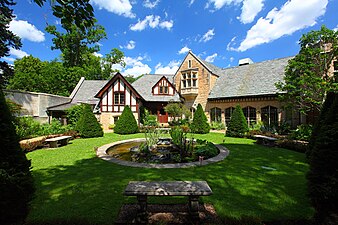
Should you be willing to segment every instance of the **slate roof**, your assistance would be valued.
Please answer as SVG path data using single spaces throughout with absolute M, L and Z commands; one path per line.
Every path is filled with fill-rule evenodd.
M 200 63 L 204 64 L 205 67 L 212 73 L 218 76 L 221 74 L 223 69 L 214 65 L 213 64 L 206 61 L 197 56 L 193 53 L 191 52 L 193 51 L 188 52 L 193 55 L 199 62 L 200 60 Z
M 283 81 L 285 71 L 285 67 L 287 66 L 288 62 L 292 57 L 278 59 L 265 61 L 263 62 L 240 66 L 224 69 L 221 70 L 220 75 L 215 84 L 215 85 L 209 95 L 208 99 L 214 99 L 244 97 L 250 96 L 275 95 L 278 91 L 274 84 L 279 81 Z
M 173 79 L 174 75 L 168 75 L 170 74 L 165 75 L 161 74 L 146 74 L 131 84 L 135 89 L 143 98 L 145 101 L 154 102 L 167 102 L 171 101 L 178 102 L 180 101 L 180 96 L 175 90 L 175 94 L 173 96 L 159 95 L 153 95 L 152 92 L 152 88 L 164 75 L 173 85 Z

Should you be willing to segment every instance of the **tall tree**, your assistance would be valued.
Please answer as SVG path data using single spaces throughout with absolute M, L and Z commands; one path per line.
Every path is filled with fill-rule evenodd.
M 110 53 L 106 54 L 104 58 L 102 60 L 102 69 L 103 67 L 102 75 L 102 79 L 108 79 L 112 77 L 115 72 L 119 72 L 117 71 L 119 70 L 113 69 L 113 65 L 118 64 L 123 67 L 125 67 L 126 63 L 124 61 L 124 53 L 118 49 L 117 48 L 113 48 Z
M 242 108 L 239 106 L 241 105 L 237 105 L 234 110 L 230 119 L 226 132 L 226 136 L 235 137 L 242 137 L 246 134 L 245 133 L 249 131 L 248 124 L 245 117 Z
M 300 40 L 300 51 L 294 58 L 290 60 L 285 71 L 285 75 L 284 82 L 277 83 L 276 86 L 279 90 L 286 93 L 280 95 L 280 99 L 285 102 L 290 106 L 299 109 L 301 112 L 306 113 L 312 110 L 320 110 L 325 98 L 327 92 L 332 91 L 337 91 L 338 88 L 337 79 L 333 77 L 331 72 L 333 65 L 333 60 L 337 59 L 338 53 L 338 31 L 331 30 L 323 26 L 317 31 L 312 31 L 302 36 Z
M 210 126 L 207 120 L 207 118 L 201 105 L 202 104 L 198 104 L 196 111 L 194 114 L 193 119 L 193 121 L 190 128 L 193 133 L 205 134 L 210 132 Z

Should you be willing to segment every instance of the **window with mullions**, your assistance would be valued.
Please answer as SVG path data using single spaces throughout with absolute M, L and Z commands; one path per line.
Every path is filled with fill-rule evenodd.
M 228 124 L 229 124 L 232 114 L 235 109 L 234 107 L 228 107 L 230 108 L 226 108 L 225 111 L 225 123 Z
M 210 112 L 210 116 L 211 122 L 220 122 L 222 121 L 221 116 L 221 109 L 216 107 L 215 107 L 211 109 Z
M 159 94 L 169 94 L 169 91 L 168 86 L 159 86 Z
M 198 76 L 197 71 L 189 71 L 191 72 L 182 73 L 182 80 L 181 78 L 182 84 L 182 88 L 194 88 L 198 86 L 197 81 Z
M 252 125 L 256 123 L 256 108 L 248 106 L 249 107 L 242 108 L 244 115 L 248 123 L 248 125 Z
M 114 92 L 114 105 L 124 105 L 125 103 L 125 96 L 124 92 Z
M 272 106 L 267 106 L 261 109 L 261 119 L 264 124 L 270 128 L 271 127 L 277 125 L 278 121 L 278 117 L 277 108 Z

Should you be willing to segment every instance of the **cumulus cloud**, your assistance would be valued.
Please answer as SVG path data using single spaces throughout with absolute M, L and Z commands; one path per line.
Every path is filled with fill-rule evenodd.
M 237 4 L 241 3 L 244 0 L 208 0 L 206 7 L 206 8 L 211 7 L 209 6 L 213 4 L 215 9 L 218 10 L 222 8 L 222 7 L 226 5 Z
M 177 61 L 173 60 L 175 61 L 170 61 L 168 65 L 164 66 L 160 63 L 158 63 L 155 67 L 155 74 L 175 74 L 178 69 L 180 64 L 181 64 L 180 61 Z
M 204 34 L 200 40 L 200 42 L 206 42 L 212 39 L 215 34 L 214 29 L 211 29 L 209 30 Z
M 11 31 L 22 39 L 25 39 L 34 42 L 41 42 L 45 41 L 45 34 L 41 31 L 37 29 L 34 25 L 29 23 L 28 21 L 20 20 L 12 20 L 9 25 L 9 30 Z
M 160 0 L 156 0 L 152 2 L 150 0 L 146 0 L 143 2 L 143 6 L 147 8 L 150 8 L 151 9 L 155 7 L 159 4 Z
M 253 22 L 256 16 L 263 8 L 264 4 L 263 5 L 264 0 L 244 0 L 243 3 L 241 15 L 237 18 L 244 24 L 245 24 Z
M 97 57 L 103 57 L 103 55 L 101 53 L 95 52 L 92 54 Z
M 178 54 L 185 54 L 190 51 L 190 48 L 189 48 L 186 46 L 184 47 L 180 50 L 179 50 Z
M 134 58 L 132 57 L 124 57 L 124 60 L 126 64 L 126 66 L 124 69 L 122 66 L 118 65 L 113 65 L 113 69 L 116 69 L 120 70 L 123 75 L 129 75 L 138 76 L 144 74 L 148 74 L 151 72 L 151 68 L 147 64 L 142 62 L 142 61 L 147 59 L 146 56 L 139 56 Z
M 158 27 L 169 30 L 173 27 L 173 22 L 172 20 L 168 21 L 161 21 L 161 17 L 160 16 L 148 15 L 142 20 L 137 20 L 139 21 L 135 24 L 130 26 L 130 30 L 135 31 L 141 31 L 147 28 L 148 26 L 153 29 Z
M 135 15 L 132 11 L 132 5 L 129 0 L 91 0 L 94 6 L 95 5 L 99 7 L 99 9 L 104 9 L 115 14 L 120 15 L 131 18 L 134 18 L 135 16 Z
M 10 48 L 9 54 L 16 57 L 17 58 L 22 58 L 26 56 L 29 56 L 28 53 L 27 53 L 24 51 L 12 48 Z
M 136 46 L 136 42 L 132 40 L 131 40 L 124 46 L 120 46 L 121 49 L 127 48 L 125 49 L 131 50 L 135 48 Z
M 338 30 L 338 24 L 333 30 L 337 32 Z
M 205 61 L 212 63 L 213 63 L 218 54 L 216 53 L 215 53 L 211 55 L 206 57 Z
M 262 44 L 271 42 L 285 35 L 290 35 L 296 31 L 312 26 L 316 24 L 316 20 L 325 13 L 328 0 L 307 0 L 306 4 L 301 0 L 289 0 L 282 6 L 279 11 L 276 7 L 270 11 L 265 18 L 260 18 L 254 26 L 248 31 L 245 39 L 243 40 L 238 48 L 234 48 L 231 42 L 227 45 L 230 50 L 245 51 L 251 48 Z

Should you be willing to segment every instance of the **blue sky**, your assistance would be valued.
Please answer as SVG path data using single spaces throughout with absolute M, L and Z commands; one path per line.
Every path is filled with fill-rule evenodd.
M 124 75 L 132 75 L 136 76 L 146 73 L 175 73 L 178 67 L 190 49 L 201 58 L 221 67 L 231 67 L 237 65 L 239 59 L 249 57 L 255 62 L 295 55 L 299 50 L 298 41 L 302 35 L 312 30 L 318 30 L 323 24 L 331 29 L 338 29 L 337 11 L 338 7 L 338 0 L 196 0 L 91 0 L 98 23 L 106 27 L 107 39 L 100 41 L 101 50 L 95 54 L 100 56 L 110 52 L 111 48 L 120 48 L 125 54 L 126 68 L 119 68 Z M 59 26 L 59 21 L 53 16 L 49 4 L 41 8 L 30 0 L 17 0 L 17 5 L 13 7 L 16 18 L 10 25 L 9 29 L 22 38 L 23 47 L 19 51 L 12 49 L 9 57 L 4 59 L 13 65 L 13 60 L 30 54 L 43 60 L 51 60 L 60 56 L 60 51 L 50 49 L 52 36 L 44 30 L 47 23 Z

